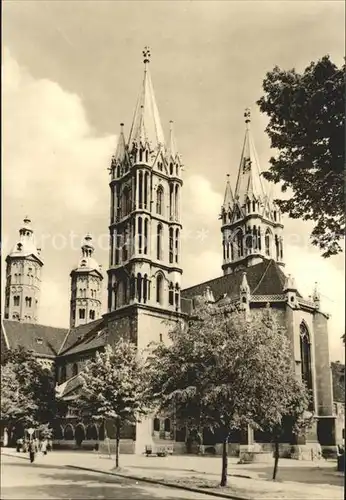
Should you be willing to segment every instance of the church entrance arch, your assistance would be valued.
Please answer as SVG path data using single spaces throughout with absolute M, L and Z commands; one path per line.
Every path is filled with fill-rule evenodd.
M 77 425 L 75 429 L 75 439 L 77 446 L 81 446 L 82 442 L 85 440 L 86 436 L 85 429 L 84 425 L 80 423 L 80 424 Z

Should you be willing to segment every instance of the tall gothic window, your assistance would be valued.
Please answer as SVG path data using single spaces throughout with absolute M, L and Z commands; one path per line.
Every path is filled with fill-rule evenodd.
M 279 260 L 280 258 L 280 253 L 279 238 L 276 234 L 275 236 L 275 240 L 276 256 L 276 260 Z
M 159 274 L 156 279 L 156 302 L 161 304 L 162 302 L 162 294 L 163 282 L 163 278 L 161 274 Z
M 162 259 L 162 236 L 163 228 L 161 224 L 158 224 L 157 229 L 157 259 L 160 260 Z
M 14 296 L 13 300 L 14 304 L 14 306 L 19 306 L 20 301 L 20 297 L 18 296 Z
M 137 296 L 138 302 L 141 302 L 142 298 L 142 277 L 140 273 L 138 273 L 137 276 Z
M 177 184 L 175 187 L 175 204 L 174 202 L 175 208 L 175 220 L 178 220 L 179 216 L 179 187 Z
M 144 254 L 147 254 L 148 246 L 148 219 L 145 219 L 144 222 Z
M 174 187 L 173 184 L 170 184 L 170 196 L 169 200 L 170 212 L 170 217 L 171 221 L 173 217 L 173 209 L 174 199 L 173 195 L 174 191 Z
M 160 186 L 157 188 L 156 201 L 156 213 L 160 215 L 163 215 L 163 205 L 164 195 L 164 191 L 162 186 Z
M 143 231 L 143 226 L 142 228 L 143 222 L 141 217 L 139 217 L 138 220 L 138 252 L 141 253 L 142 253 L 142 249 Z
M 174 237 L 174 230 L 173 228 L 169 228 L 169 263 L 173 263 L 173 255 L 174 241 L 173 243 Z
M 175 263 L 179 264 L 179 243 L 180 245 L 179 238 L 180 234 L 179 229 L 176 229 L 175 234 Z
M 312 377 L 311 354 L 311 347 L 310 336 L 307 328 L 305 324 L 301 322 L 300 329 L 300 343 L 301 365 L 301 373 L 303 382 L 307 385 L 308 390 L 312 391 L 313 387 Z M 311 402 L 309 408 L 311 411 L 313 408 L 313 402 Z
M 138 179 L 138 196 L 139 208 L 143 208 L 143 173 L 141 172 L 139 172 Z
M 239 228 L 235 231 L 237 231 L 237 248 L 238 258 L 242 257 L 243 255 L 243 233 L 241 229 Z
M 149 175 L 147 171 L 144 175 L 144 208 L 147 209 L 148 207 L 148 193 Z
M 174 283 L 170 282 L 169 289 L 169 305 L 174 305 L 174 289 L 173 284 Z
M 269 227 L 266 231 L 265 236 L 265 252 L 266 256 L 271 256 L 271 249 L 272 235 L 270 230 Z

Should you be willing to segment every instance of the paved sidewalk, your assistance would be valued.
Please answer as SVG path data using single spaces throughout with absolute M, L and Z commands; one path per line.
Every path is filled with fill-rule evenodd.
M 237 459 L 233 457 L 229 458 L 228 479 L 229 487 L 226 491 L 217 487 L 221 473 L 221 457 L 172 456 L 163 458 L 132 455 L 120 455 L 120 473 L 126 476 L 136 476 L 139 480 L 144 478 L 157 481 L 197 487 L 201 487 L 206 491 L 227 493 L 234 496 L 267 500 L 281 499 L 298 500 L 315 498 L 322 500 L 338 500 L 343 498 L 343 474 L 336 472 L 336 461 L 323 461 L 310 462 L 281 459 L 279 463 L 278 482 L 271 481 L 273 464 L 237 464 Z M 38 461 L 48 463 L 92 469 L 97 471 L 111 473 L 115 465 L 114 457 L 110 458 L 93 452 L 63 451 L 54 451 L 46 456 L 38 456 Z M 3 453 L 17 454 L 14 450 L 2 449 Z

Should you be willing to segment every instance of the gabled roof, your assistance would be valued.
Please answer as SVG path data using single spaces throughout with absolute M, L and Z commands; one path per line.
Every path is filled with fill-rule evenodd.
M 100 331 L 103 327 L 103 318 L 98 319 L 83 325 L 70 329 L 67 334 L 63 342 L 59 351 L 59 355 L 63 354 L 65 355 L 83 351 L 88 349 L 83 347 L 86 342 Z
M 17 321 L 5 320 L 3 322 L 3 326 L 10 349 L 15 349 L 21 346 L 28 350 L 33 350 L 38 356 L 56 356 L 68 330 L 64 328 L 59 328 L 37 324 L 23 323 Z
M 65 398 L 72 399 L 72 397 L 71 397 L 76 390 L 80 388 L 82 384 L 82 380 L 80 376 L 81 375 L 76 375 L 65 382 L 56 387 L 57 395 L 58 397 L 63 399 Z
M 246 275 L 251 295 L 271 295 L 284 294 L 283 290 L 285 282 L 285 275 L 281 269 L 274 260 L 264 259 L 261 263 L 242 269 L 231 274 L 228 274 L 202 283 L 181 291 L 182 299 L 192 299 L 203 294 L 207 286 L 209 286 L 213 294 L 216 301 L 225 295 L 225 294 L 231 298 L 239 297 L 240 289 L 243 277 L 243 272 L 246 271 Z M 183 307 L 187 311 L 189 307 L 185 302 Z

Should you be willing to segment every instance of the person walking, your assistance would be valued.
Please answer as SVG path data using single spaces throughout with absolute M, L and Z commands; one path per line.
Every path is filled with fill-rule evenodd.
M 30 463 L 33 463 L 35 459 L 36 447 L 36 445 L 33 439 L 31 439 L 29 443 L 29 453 Z
M 47 438 L 44 438 L 41 443 L 41 451 L 43 455 L 47 455 L 47 452 L 48 442 Z

